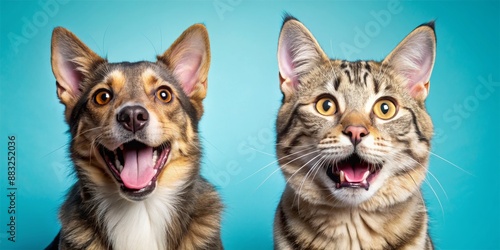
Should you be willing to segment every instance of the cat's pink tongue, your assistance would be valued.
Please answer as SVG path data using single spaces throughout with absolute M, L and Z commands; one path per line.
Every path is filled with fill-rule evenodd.
M 366 164 L 356 163 L 355 165 L 347 164 L 343 164 L 339 166 L 339 170 L 343 171 L 345 175 L 345 180 L 352 183 L 356 183 L 363 182 L 368 176 L 370 174 L 368 164 Z
M 141 148 L 124 148 L 123 152 L 124 156 L 124 167 L 120 175 L 122 181 L 127 188 L 136 190 L 144 188 L 148 185 L 155 175 L 154 167 L 152 162 L 153 154 L 153 147 L 143 147 Z

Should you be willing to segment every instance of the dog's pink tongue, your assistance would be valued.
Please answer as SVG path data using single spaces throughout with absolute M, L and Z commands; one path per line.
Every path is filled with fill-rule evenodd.
M 153 147 L 143 147 L 141 148 L 124 148 L 123 152 L 124 154 L 124 167 L 121 172 L 120 176 L 125 186 L 130 189 L 141 189 L 147 186 L 152 179 L 154 177 L 155 173 L 152 161 L 153 153 Z

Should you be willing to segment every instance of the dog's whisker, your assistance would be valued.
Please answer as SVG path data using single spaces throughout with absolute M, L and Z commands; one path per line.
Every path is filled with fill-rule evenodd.
M 202 136 L 199 137 L 209 145 L 215 149 L 217 151 L 222 154 L 224 154 L 222 151 L 208 140 Z
M 43 157 L 47 157 L 47 156 L 52 154 L 64 148 L 65 148 L 71 144 L 77 137 L 81 136 L 86 133 L 91 132 L 94 130 L 97 130 L 103 128 L 101 127 L 94 127 L 96 128 L 92 128 L 80 133 L 80 134 L 75 135 L 75 137 L 70 140 L 70 141 L 55 149 L 44 155 Z

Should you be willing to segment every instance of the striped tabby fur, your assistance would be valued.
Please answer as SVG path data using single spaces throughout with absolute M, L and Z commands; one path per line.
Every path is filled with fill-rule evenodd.
M 287 182 L 286 187 L 276 211 L 274 226 L 275 249 L 434 249 L 428 233 L 428 217 L 420 189 L 426 175 L 433 126 L 424 104 L 429 88 L 429 81 L 435 57 L 436 40 L 433 23 L 421 25 L 412 32 L 382 61 L 357 61 L 353 62 L 329 59 L 306 27 L 293 17 L 287 17 L 283 24 L 279 41 L 278 55 L 281 89 L 284 96 L 277 120 L 277 154 L 281 169 Z
M 68 30 L 59 27 L 54 30 L 52 40 L 52 68 L 57 81 L 57 93 L 60 100 L 65 106 L 65 117 L 70 127 L 71 139 L 70 153 L 77 179 L 61 208 L 59 216 L 62 227 L 58 237 L 49 248 L 58 249 L 117 249 L 121 250 L 190 249 L 222 249 L 220 237 L 220 216 L 222 205 L 214 187 L 200 176 L 200 164 L 201 152 L 197 125 L 203 113 L 202 101 L 206 95 L 207 79 L 210 57 L 208 34 L 204 25 L 196 24 L 187 29 L 156 62 L 111 63 L 95 54 Z

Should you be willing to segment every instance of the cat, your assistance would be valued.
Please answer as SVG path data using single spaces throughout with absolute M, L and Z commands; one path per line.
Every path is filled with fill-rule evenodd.
M 276 210 L 274 222 L 274 249 L 434 249 L 433 244 L 428 232 L 428 218 L 427 211 L 420 189 L 427 172 L 430 144 L 433 131 L 433 126 L 424 104 L 429 91 L 429 83 L 436 52 L 436 39 L 433 21 L 416 27 L 383 61 L 350 61 L 329 59 L 309 30 L 294 17 L 286 15 L 281 29 L 278 46 L 278 59 L 280 78 L 280 87 L 283 97 L 276 124 L 277 134 L 276 151 L 281 170 L 286 180 L 286 186 Z
M 203 24 L 195 24 L 184 31 L 168 50 L 158 56 L 156 62 L 130 62 L 110 63 L 96 54 L 67 29 L 60 27 L 54 29 L 52 37 L 52 68 L 56 79 L 57 93 L 61 103 L 65 105 L 65 117 L 70 129 L 70 153 L 77 179 L 60 210 L 61 231 L 48 249 L 117 249 L 121 250 L 156 249 L 223 249 L 220 234 L 221 213 L 223 206 L 215 188 L 200 175 L 201 147 L 198 134 L 198 123 L 203 113 L 202 100 L 206 97 L 208 71 L 210 62 L 210 48 L 207 30 Z

